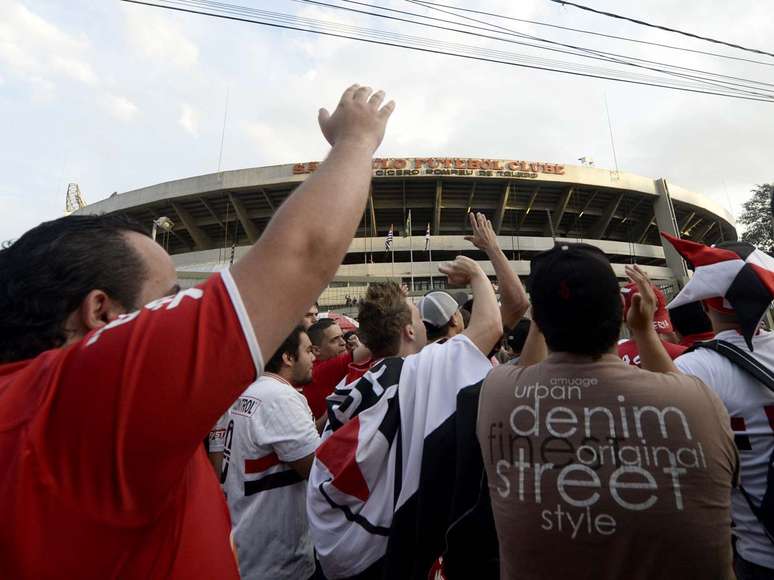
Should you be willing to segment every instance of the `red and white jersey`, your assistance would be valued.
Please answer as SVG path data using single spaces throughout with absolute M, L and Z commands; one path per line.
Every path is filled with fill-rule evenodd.
M 754 379 L 751 375 L 716 352 L 706 349 L 697 349 L 678 358 L 674 363 L 682 372 L 698 377 L 716 392 L 728 410 L 740 458 L 740 483 L 755 500 L 760 501 L 766 489 L 769 458 L 774 450 L 774 393 Z M 732 531 L 738 538 L 736 546 L 743 559 L 768 568 L 774 568 L 774 544 L 768 539 L 762 526 L 750 509 L 745 498 L 739 490 L 733 490 L 732 495 L 732 512 L 734 524 Z M 762 332 L 752 338 L 754 350 L 751 355 L 769 369 L 774 368 L 774 333 Z M 749 352 L 744 338 L 734 330 L 719 332 L 715 338 L 731 343 L 740 348 Z
M 240 572 L 243 579 L 302 580 L 310 577 L 315 569 L 313 546 L 310 538 L 305 506 L 306 482 L 289 464 L 314 453 L 320 441 L 308 402 L 292 385 L 277 375 L 266 373 L 243 393 L 231 407 L 216 428 L 225 428 L 221 481 L 226 494 L 233 525 L 233 535 L 237 550 Z
M 222 272 L 199 286 L 154 302 L 103 327 L 70 346 L 47 351 L 33 359 L 0 366 L 0 548 L 0 578 L 119 578 L 148 580 L 152 578 L 238 578 L 238 569 L 230 546 L 228 513 L 215 475 L 204 453 L 202 441 L 218 418 L 261 371 L 261 354 L 238 292 L 229 272 Z

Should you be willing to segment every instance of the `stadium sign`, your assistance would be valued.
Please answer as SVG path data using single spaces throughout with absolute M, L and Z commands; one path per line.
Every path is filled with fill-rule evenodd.
M 533 162 L 514 160 L 480 159 L 461 158 L 375 158 L 373 162 L 373 177 L 435 175 L 452 176 L 491 177 L 524 178 L 536 178 L 541 174 L 562 175 L 565 171 L 564 165 L 541 162 Z M 317 169 L 319 162 L 307 162 L 293 165 L 293 174 L 306 174 L 311 173 Z

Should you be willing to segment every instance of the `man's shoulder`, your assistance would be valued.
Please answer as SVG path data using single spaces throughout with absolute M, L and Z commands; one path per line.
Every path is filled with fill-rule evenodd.
M 293 386 L 287 383 L 270 376 L 262 375 L 245 390 L 237 401 L 237 403 L 242 399 L 254 399 L 264 404 L 272 403 L 285 400 L 293 400 L 304 395 L 299 394 Z

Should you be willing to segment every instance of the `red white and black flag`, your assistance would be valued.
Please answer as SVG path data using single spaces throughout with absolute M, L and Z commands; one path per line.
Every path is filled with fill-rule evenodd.
M 391 225 L 386 237 L 385 242 L 385 252 L 389 252 L 391 250 L 393 242 L 394 235 L 393 230 L 393 225 Z
M 725 242 L 718 246 L 709 246 L 671 236 L 662 232 L 662 234 L 694 269 L 694 275 L 668 307 L 675 308 L 692 302 L 705 301 L 714 309 L 735 312 L 742 328 L 742 334 L 752 352 L 752 338 L 763 315 L 774 298 L 774 258 L 745 242 Z
M 428 251 L 430 247 L 431 232 L 430 231 L 430 223 L 428 222 L 426 231 L 425 240 L 425 251 Z
M 444 343 L 429 345 L 419 353 L 405 358 L 389 358 L 378 363 L 359 379 L 348 384 L 342 383 L 328 399 L 328 421 L 308 480 L 307 503 L 310 531 L 325 576 L 331 580 L 343 578 L 426 578 L 431 567 L 446 547 L 447 532 L 459 501 L 454 501 L 456 475 L 461 468 L 475 471 L 474 461 L 465 460 L 466 466 L 456 464 L 472 450 L 459 451 L 459 441 L 466 441 L 481 458 L 475 435 L 475 402 L 463 423 L 470 426 L 469 436 L 461 437 L 456 419 L 459 412 L 458 400 L 477 386 L 491 368 L 491 364 L 466 336 L 460 335 Z M 465 537 L 462 553 L 482 539 Z M 474 476 L 474 495 L 477 500 L 481 475 Z M 496 537 L 493 532 L 491 544 L 496 553 Z

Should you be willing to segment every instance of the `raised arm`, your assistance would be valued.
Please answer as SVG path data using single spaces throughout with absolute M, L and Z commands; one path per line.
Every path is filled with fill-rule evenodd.
M 469 325 L 463 332 L 479 349 L 484 355 L 488 355 L 503 335 L 503 325 L 495 294 L 490 281 L 479 265 L 471 259 L 464 256 L 458 256 L 454 261 L 440 265 L 439 270 L 448 277 L 450 285 L 468 285 L 472 287 L 474 302 Z
M 639 351 L 641 368 L 655 372 L 679 372 L 664 347 L 653 326 L 653 316 L 657 305 L 657 301 L 649 280 L 647 274 L 636 265 L 632 266 L 626 266 L 626 274 L 637 285 L 638 293 L 633 296 L 631 305 L 627 314 L 627 322 Z
M 490 220 L 482 213 L 475 214 L 471 212 L 469 215 L 470 223 L 473 233 L 464 238 L 486 253 L 493 266 L 500 287 L 502 324 L 508 328 L 512 328 L 520 319 L 528 308 L 529 302 L 525 290 L 518 277 L 511 268 L 508 260 L 498 243 Z
M 335 274 L 355 233 L 356 228 L 365 208 L 371 177 L 373 154 L 383 138 L 386 124 L 394 108 L 392 100 L 381 108 L 385 92 L 372 93 L 371 88 L 354 85 L 346 90 L 333 114 L 322 108 L 319 113 L 319 121 L 322 132 L 332 147 L 327 159 L 293 193 L 278 210 L 258 241 L 242 259 L 232 267 L 232 273 L 265 360 L 271 356 L 304 313 L 306 307 L 316 299 Z

